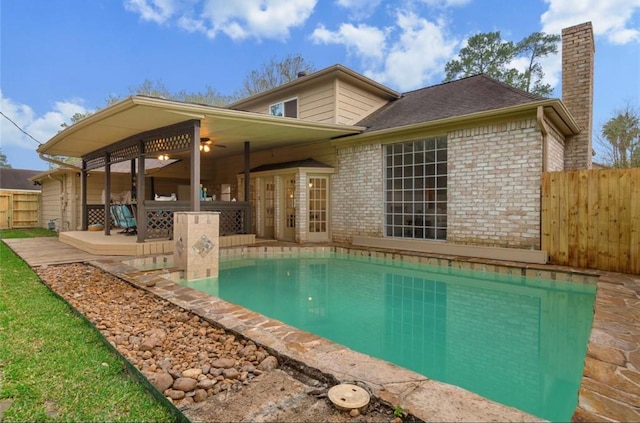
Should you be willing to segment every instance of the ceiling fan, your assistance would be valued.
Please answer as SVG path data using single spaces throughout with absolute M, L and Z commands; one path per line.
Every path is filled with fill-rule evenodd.
M 219 144 L 214 144 L 212 140 L 210 138 L 206 137 L 202 137 L 201 139 L 200 137 L 200 151 L 204 152 L 206 153 L 210 151 L 212 144 L 214 147 L 225 148 L 227 146 Z

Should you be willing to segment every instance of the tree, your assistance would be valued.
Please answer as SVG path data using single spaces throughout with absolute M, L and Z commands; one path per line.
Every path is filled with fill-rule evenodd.
M 475 75 L 484 73 L 501 80 L 505 77 L 505 72 L 508 72 L 507 66 L 514 56 L 516 47 L 512 42 L 503 42 L 499 32 L 490 32 L 488 33 L 481 33 L 473 36 L 468 39 L 467 46 L 463 47 L 458 54 L 459 60 L 451 60 L 445 66 L 445 81 L 450 81 L 457 78 Z
M 544 73 L 539 60 L 550 55 L 558 53 L 558 45 L 561 40 L 560 36 L 556 34 L 546 34 L 542 32 L 536 32 L 524 38 L 516 45 L 516 55 L 530 59 L 529 63 L 522 75 L 523 79 L 523 86 L 518 87 L 528 92 L 535 93 L 542 96 L 548 96 L 553 91 L 551 85 L 543 83 Z
M 185 90 L 181 90 L 176 92 L 171 92 L 161 80 L 152 81 L 146 78 L 139 86 L 129 88 L 130 95 L 142 95 L 161 98 L 169 100 L 202 104 L 216 106 L 223 106 L 230 102 L 230 97 L 222 95 L 213 88 L 207 85 L 204 92 L 189 92 Z M 112 94 L 106 100 L 106 105 L 108 106 L 121 100 L 120 97 Z
M 540 32 L 533 33 L 516 44 L 501 39 L 500 32 L 490 32 L 475 35 L 469 38 L 467 45 L 460 50 L 458 58 L 450 61 L 445 65 L 445 81 L 451 81 L 455 79 L 484 73 L 516 88 L 541 96 L 547 96 L 551 94 L 553 88 L 548 84 L 543 83 L 544 72 L 540 63 L 541 59 L 558 52 L 558 45 L 561 39 L 559 35 L 551 35 Z M 522 72 L 511 65 L 517 59 L 524 59 L 527 63 L 526 69 Z
M 237 91 L 235 95 L 223 95 L 207 84 L 203 92 L 190 92 L 183 90 L 172 92 L 159 80 L 153 81 L 147 78 L 137 86 L 128 88 L 131 95 L 143 95 L 177 101 L 217 106 L 224 106 L 235 101 L 281 85 L 297 78 L 300 72 L 314 72 L 313 66 L 305 62 L 304 58 L 299 55 L 290 55 L 281 61 L 277 61 L 274 56 L 259 69 L 250 71 L 243 82 L 242 88 Z M 70 119 L 73 124 L 85 118 L 94 112 L 75 113 Z M 109 106 L 121 100 L 120 96 L 111 93 L 105 100 L 105 106 Z M 62 127 L 66 128 L 69 124 L 63 122 Z M 97 107 L 96 111 L 101 109 Z
M 8 161 L 7 157 L 2 151 L 0 147 L 0 168 L 11 169 L 12 167 L 8 162 Z
M 605 158 L 610 165 L 617 168 L 621 168 L 640 167 L 640 113 L 629 104 L 623 108 L 614 112 L 617 114 L 604 124 L 601 131 L 602 137 L 599 141 L 605 149 L 607 157 Z
M 274 56 L 258 69 L 250 71 L 244 80 L 241 87 L 234 96 L 237 99 L 245 98 L 276 87 L 298 78 L 301 72 L 309 73 L 315 71 L 314 65 L 308 64 L 300 54 L 290 55 L 278 62 Z

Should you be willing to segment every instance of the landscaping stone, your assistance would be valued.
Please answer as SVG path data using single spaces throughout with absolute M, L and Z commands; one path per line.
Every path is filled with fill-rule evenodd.
M 239 377 L 240 373 L 239 371 L 234 368 L 230 368 L 228 369 L 224 369 L 223 372 L 223 376 L 228 379 L 236 379 Z
M 41 277 L 60 294 L 105 332 L 105 337 L 130 361 L 141 370 L 153 385 L 168 398 L 183 405 L 192 402 L 201 402 L 223 390 L 239 390 L 256 375 L 249 371 L 255 371 L 260 362 L 255 359 L 268 357 L 268 353 L 254 344 L 213 326 L 199 316 L 187 312 L 158 297 L 143 294 L 136 288 L 123 282 L 114 289 L 114 280 L 95 268 L 78 263 L 69 266 L 41 268 Z M 277 359 L 271 356 L 264 367 L 274 369 L 277 365 Z M 85 280 L 92 280 L 90 285 Z M 105 280 L 103 287 L 100 282 Z
M 194 393 L 194 394 L 193 398 L 194 402 L 203 402 L 201 401 L 207 400 L 206 399 L 208 395 L 206 390 L 204 389 L 197 389 Z
M 184 398 L 185 396 L 185 392 L 180 390 L 171 389 L 167 389 L 164 393 L 167 397 L 172 399 L 173 400 L 179 400 Z
M 169 373 L 165 372 L 159 372 L 155 373 L 150 373 L 145 375 L 151 383 L 155 386 L 158 391 L 163 392 L 168 389 L 173 385 L 174 379 Z
M 197 384 L 197 380 L 186 377 L 180 377 L 175 380 L 172 387 L 174 389 L 186 392 L 194 390 Z
M 183 377 L 188 378 L 196 379 L 197 380 L 199 376 L 203 374 L 203 370 L 199 368 L 191 368 L 193 369 L 188 369 L 182 372 Z
M 205 389 L 203 390 L 208 390 L 212 388 L 217 382 L 217 380 L 213 379 L 207 379 L 209 378 L 198 381 L 198 382 L 196 386 L 198 388 Z
M 230 368 L 234 366 L 236 361 L 236 360 L 228 358 L 221 358 L 211 362 L 210 365 L 215 368 Z
M 276 357 L 272 356 L 268 356 L 259 364 L 257 368 L 260 370 L 265 371 L 270 371 L 278 367 L 278 361 Z

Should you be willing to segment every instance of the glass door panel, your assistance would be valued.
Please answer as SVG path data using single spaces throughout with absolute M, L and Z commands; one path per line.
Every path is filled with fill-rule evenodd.
M 329 207 L 328 201 L 329 197 L 328 188 L 329 182 L 327 177 L 309 177 L 309 182 L 308 197 L 309 201 L 308 208 L 309 212 L 308 233 L 309 241 L 328 241 L 328 233 L 329 217 L 328 213 Z

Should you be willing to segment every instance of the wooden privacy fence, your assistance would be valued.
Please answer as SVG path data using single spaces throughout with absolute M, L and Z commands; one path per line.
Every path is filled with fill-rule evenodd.
M 628 169 L 585 170 L 562 172 L 548 172 L 543 174 L 542 185 L 542 249 L 548 251 L 551 263 L 555 264 L 625 273 L 640 274 L 640 168 Z
M 40 203 L 41 193 L 32 191 L 18 191 L 0 190 L 0 229 L 28 228 L 38 227 L 40 222 Z

